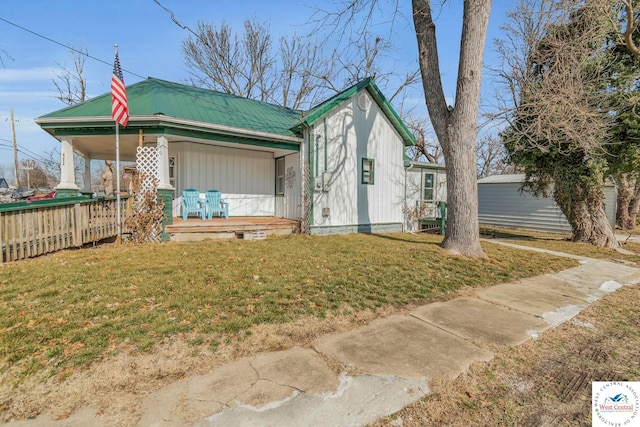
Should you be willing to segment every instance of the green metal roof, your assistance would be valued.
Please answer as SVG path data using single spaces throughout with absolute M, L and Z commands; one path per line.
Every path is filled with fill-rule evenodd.
M 146 133 L 159 126 L 158 122 L 149 123 L 149 118 L 154 116 L 159 119 L 164 117 L 193 121 L 194 125 L 179 127 L 204 134 L 210 133 L 196 124 L 212 124 L 288 137 L 299 137 L 304 127 L 312 125 L 332 110 L 361 90 L 367 90 L 401 137 L 405 145 L 415 145 L 415 139 L 411 133 L 370 77 L 339 93 L 306 112 L 211 90 L 175 83 L 151 77 L 127 87 L 127 96 L 130 114 L 129 128 L 122 128 L 121 133 L 135 133 L 135 127 L 151 127 Z M 41 127 L 51 133 L 72 134 L 87 132 L 110 132 L 110 124 L 96 122 L 111 117 L 111 94 L 107 93 L 79 104 L 62 109 L 40 117 L 36 121 Z M 175 128 L 174 124 L 165 123 L 161 125 Z
M 127 97 L 130 114 L 130 124 L 135 126 L 135 116 L 144 116 L 161 115 L 198 122 L 214 124 L 249 130 L 289 136 L 297 136 L 293 129 L 303 116 L 301 111 L 214 91 L 176 83 L 154 78 L 149 78 L 127 87 Z M 38 123 L 46 123 L 46 119 L 105 117 L 111 117 L 111 95 L 108 93 L 76 105 L 53 112 L 38 118 Z
M 307 126 L 312 125 L 332 110 L 362 90 L 367 90 L 381 110 L 383 111 L 404 142 L 405 146 L 415 145 L 416 142 L 414 137 L 396 112 L 384 96 L 371 78 L 367 78 L 339 93 L 309 110 L 294 128 L 294 130 L 298 131 Z

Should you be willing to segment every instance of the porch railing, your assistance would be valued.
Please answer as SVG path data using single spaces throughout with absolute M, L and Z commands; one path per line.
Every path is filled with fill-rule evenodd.
M 117 199 L 89 199 L 85 197 L 73 197 L 69 198 L 0 204 L 0 243 L 1 253 L 0 262 L 14 261 L 37 256 L 68 248 L 77 247 L 90 243 L 117 236 Z M 122 233 L 128 232 L 125 219 L 132 214 L 133 197 L 121 197 Z

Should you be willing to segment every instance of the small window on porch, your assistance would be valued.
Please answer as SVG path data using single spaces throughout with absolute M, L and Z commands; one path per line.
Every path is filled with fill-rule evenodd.
M 276 184 L 275 182 L 276 190 L 276 195 L 283 195 L 285 192 L 285 157 L 280 158 L 276 159 Z
M 424 175 L 423 198 L 423 200 L 428 201 L 433 201 L 435 192 L 435 177 L 433 173 L 425 173 Z
M 171 155 L 168 159 L 169 163 L 169 181 L 171 185 L 175 190 L 176 187 L 176 178 L 175 180 L 176 174 L 176 158 L 172 156 Z
M 374 183 L 375 162 L 374 159 L 362 158 L 362 172 L 361 183 L 364 184 L 373 185 Z

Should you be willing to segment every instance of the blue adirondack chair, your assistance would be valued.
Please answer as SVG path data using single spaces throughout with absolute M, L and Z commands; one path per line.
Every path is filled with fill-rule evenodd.
M 224 215 L 225 219 L 228 220 L 228 211 L 229 203 L 222 199 L 220 191 L 214 190 L 210 190 L 205 193 L 205 198 L 207 207 L 207 211 L 208 219 L 212 219 L 214 214 Z
M 186 221 L 189 213 L 195 213 L 199 215 L 203 220 L 206 218 L 206 205 L 205 201 L 201 200 L 199 196 L 199 191 L 194 189 L 184 189 L 182 197 L 182 218 Z

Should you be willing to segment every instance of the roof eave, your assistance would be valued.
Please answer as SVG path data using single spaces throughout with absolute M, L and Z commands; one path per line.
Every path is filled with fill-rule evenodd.
M 405 167 L 407 168 L 428 169 L 442 169 L 442 170 L 446 169 L 446 166 L 440 164 L 423 162 L 411 160 L 405 160 Z
M 320 105 L 318 109 L 306 117 L 303 117 L 299 123 L 290 130 L 301 131 L 303 128 L 312 126 L 316 122 L 344 101 L 365 88 L 375 101 L 379 107 L 385 114 L 401 137 L 405 146 L 412 146 L 416 145 L 416 140 L 399 116 L 370 77 L 357 84 L 326 101 L 324 106 Z M 341 100 L 336 104 L 329 101 L 334 100 Z
M 148 124 L 171 126 L 231 135 L 235 135 L 257 139 L 275 140 L 280 141 L 299 144 L 304 140 L 299 137 L 252 130 L 179 118 L 168 116 L 161 114 L 154 115 L 133 115 L 129 117 L 129 125 L 150 125 Z M 74 117 L 52 118 L 42 117 L 35 119 L 36 123 L 47 132 L 57 129 L 61 129 L 65 127 L 72 127 L 69 125 L 81 125 L 91 124 L 95 126 L 104 127 L 114 126 L 114 122 L 112 118 L 107 116 L 89 116 L 85 117 Z

